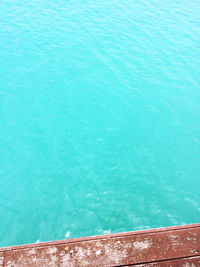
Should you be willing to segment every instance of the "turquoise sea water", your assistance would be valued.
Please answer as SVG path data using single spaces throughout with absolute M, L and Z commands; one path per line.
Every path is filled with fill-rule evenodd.
M 96 0 L 76 1 L 1 0 L 0 5 L 0 245 L 2 246 L 83 236 L 200 222 L 200 15 L 200 6 L 198 0 L 191 1 L 187 0 L 167 1 L 112 0 L 108 1 Z

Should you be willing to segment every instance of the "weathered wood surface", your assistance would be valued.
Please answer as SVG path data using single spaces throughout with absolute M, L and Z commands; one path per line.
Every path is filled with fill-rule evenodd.
M 72 239 L 42 243 L 0 248 L 0 267 L 21 267 L 27 266 L 39 267 L 46 267 L 50 266 L 59 267 L 110 266 L 127 266 L 150 267 L 182 267 L 200 267 L 200 224 L 164 228 L 115 234 L 82 238 Z
M 200 267 L 200 256 L 196 256 L 198 257 L 193 257 L 177 259 L 170 260 L 164 261 L 155 262 L 151 263 L 128 265 L 123 265 L 123 267 L 157 267 Z

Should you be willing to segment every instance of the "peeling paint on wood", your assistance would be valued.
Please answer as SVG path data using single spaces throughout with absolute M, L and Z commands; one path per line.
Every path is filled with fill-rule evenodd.
M 126 266 L 151 267 L 159 266 L 164 267 L 169 266 L 195 267 L 200 267 L 200 224 L 181 226 L 139 231 L 91 237 L 72 239 L 42 243 L 0 248 L 0 267 L 26 267 L 24 266 L 43 267 L 51 266 L 56 267 L 76 267 L 109 266 Z

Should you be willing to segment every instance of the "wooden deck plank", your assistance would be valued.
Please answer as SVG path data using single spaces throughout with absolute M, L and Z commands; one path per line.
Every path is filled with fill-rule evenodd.
M 151 263 L 140 264 L 128 265 L 123 265 L 123 267 L 199 267 L 200 265 L 200 256 L 196 256 L 198 257 L 193 257 L 177 259 L 170 260 L 164 261 L 155 262 Z
M 200 250 L 200 224 L 163 228 L 115 234 L 66 240 L 10 247 L 4 248 L 0 248 L 0 267 L 4 266 L 9 267 L 13 266 L 18 267 L 31 266 L 35 267 L 42 266 L 57 266 L 61 267 L 86 266 L 90 267 L 95 266 L 146 266 L 159 266 L 163 267 L 168 266 L 182 266 L 176 265 L 178 261 L 185 267 L 190 267 L 187 263 L 190 262 L 194 264 L 191 267 L 200 266 L 199 262 Z

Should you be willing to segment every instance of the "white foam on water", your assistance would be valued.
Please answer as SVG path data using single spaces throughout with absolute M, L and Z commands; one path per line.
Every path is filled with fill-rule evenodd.
M 68 230 L 65 234 L 65 238 L 69 238 L 71 234 L 70 230 L 69 232 Z

